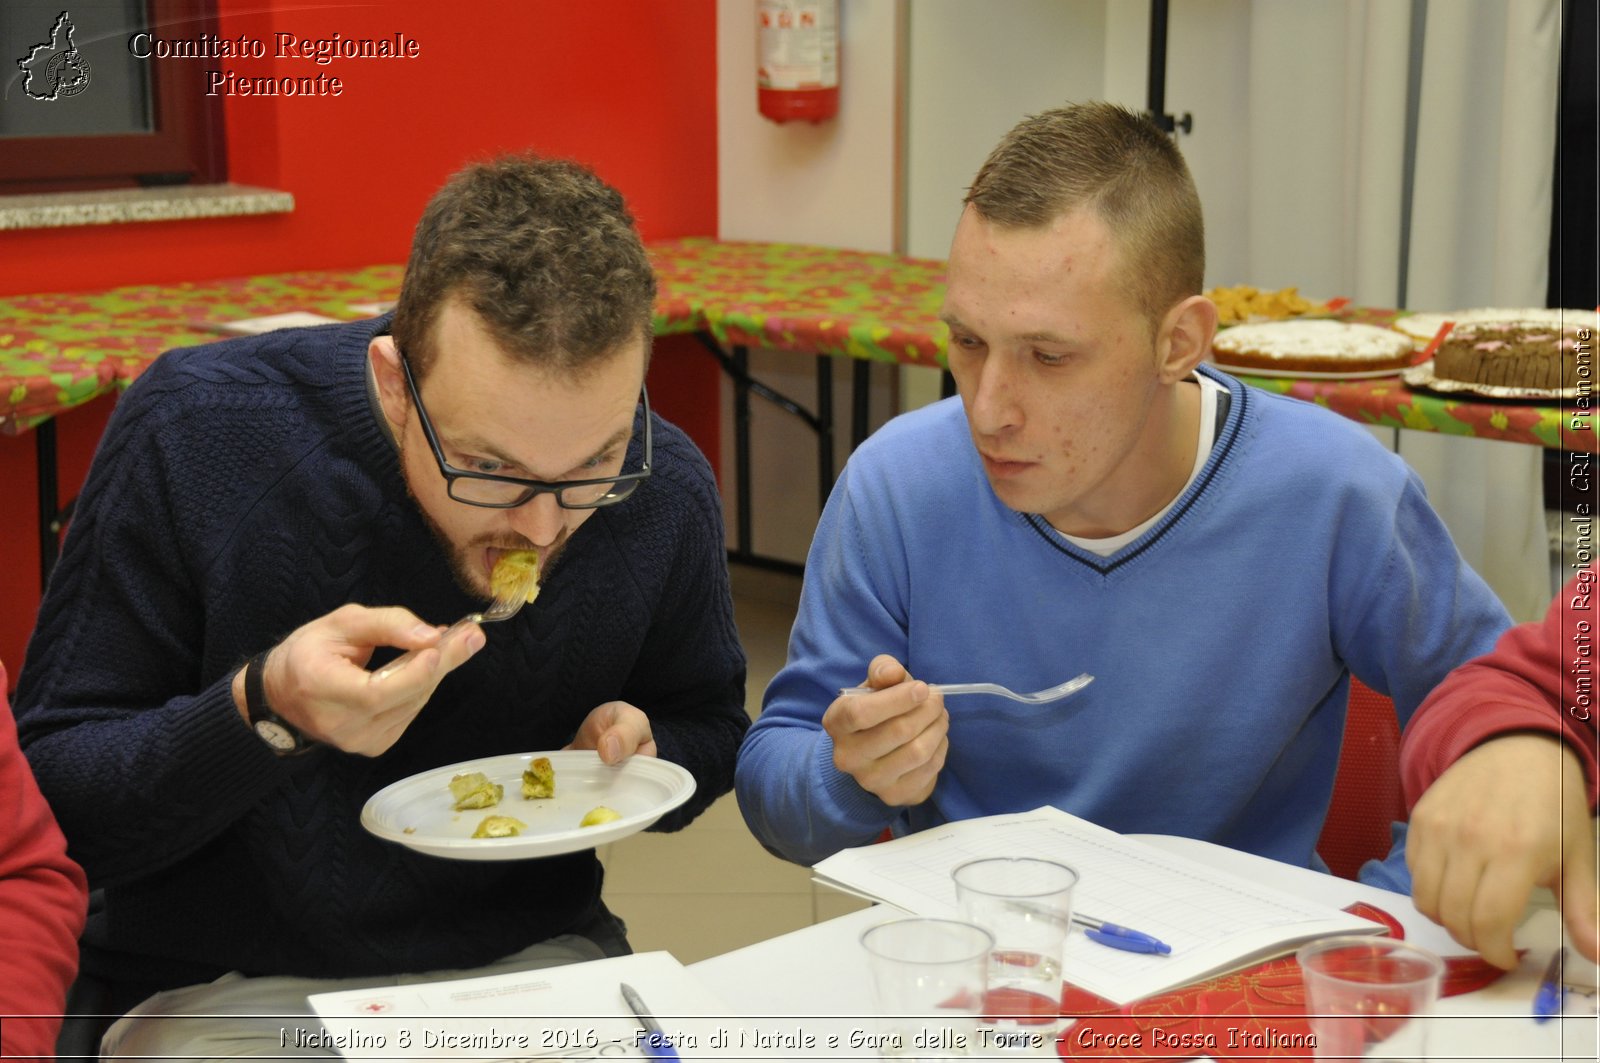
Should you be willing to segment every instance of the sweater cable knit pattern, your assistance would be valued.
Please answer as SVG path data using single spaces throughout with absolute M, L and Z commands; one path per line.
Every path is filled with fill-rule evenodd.
M 735 749 L 744 730 L 744 660 L 733 622 L 718 498 L 706 460 L 677 428 L 655 421 L 655 473 L 623 504 L 594 513 L 547 572 L 539 601 L 491 632 L 485 649 L 441 682 L 430 702 L 390 751 L 371 759 L 323 747 L 301 757 L 277 759 L 240 719 L 230 696 L 231 677 L 246 659 L 344 603 L 404 606 L 429 622 L 445 623 L 479 606 L 453 583 L 446 558 L 406 492 L 396 455 L 373 411 L 366 386 L 367 344 L 388 323 L 383 320 L 296 330 L 169 352 L 120 401 L 98 453 L 21 671 L 16 712 L 24 747 L 78 859 L 107 900 L 85 935 L 85 968 L 157 988 L 209 979 L 225 972 L 340 977 L 477 966 L 582 924 L 597 910 L 602 870 L 592 853 L 507 863 L 451 862 L 373 839 L 358 825 L 362 803 L 387 783 L 458 760 L 565 746 L 591 709 L 623 699 L 649 713 L 660 756 L 686 766 L 698 782 L 695 797 L 656 828 L 679 829 L 731 787 Z

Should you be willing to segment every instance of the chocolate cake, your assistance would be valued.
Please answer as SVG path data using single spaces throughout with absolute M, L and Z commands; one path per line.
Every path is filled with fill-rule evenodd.
M 1519 323 L 1484 323 L 1454 327 L 1435 352 L 1433 373 L 1440 378 L 1508 388 L 1557 390 L 1579 386 L 1579 326 L 1562 329 L 1546 325 Z M 1584 341 L 1582 351 L 1592 358 L 1592 346 Z

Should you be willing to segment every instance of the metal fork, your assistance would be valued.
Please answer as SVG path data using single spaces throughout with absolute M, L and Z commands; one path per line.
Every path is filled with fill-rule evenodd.
M 454 623 L 442 633 L 436 645 L 441 646 L 455 633 L 469 624 L 484 624 L 507 620 L 516 615 L 527 600 L 530 584 L 538 579 L 536 575 L 528 575 L 505 593 L 496 596 L 489 608 L 481 612 L 469 613 Z M 374 680 L 382 680 L 401 668 L 422 650 L 412 650 L 404 653 L 373 673 Z
M 1019 693 L 1001 685 L 990 683 L 929 684 L 930 689 L 938 691 L 945 695 L 984 693 L 996 695 L 1027 704 L 1043 704 L 1061 700 L 1070 696 L 1093 682 L 1094 676 L 1084 673 L 1056 686 L 1030 693 Z M 839 693 L 845 696 L 873 693 L 873 687 L 858 686 L 849 688 L 842 688 Z

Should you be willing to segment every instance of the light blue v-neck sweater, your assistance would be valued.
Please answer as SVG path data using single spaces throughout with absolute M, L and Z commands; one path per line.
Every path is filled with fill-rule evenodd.
M 1072 546 L 1040 518 L 1011 511 L 992 493 L 973 448 L 958 398 L 897 418 L 858 449 L 832 493 L 814 540 L 787 663 L 766 691 L 763 713 L 741 748 L 735 787 L 745 818 L 765 846 L 788 859 L 808 864 L 881 833 L 1051 804 L 1120 832 L 1166 833 L 1203 839 L 1301 866 L 1323 867 L 1313 851 L 1330 801 L 1345 721 L 1349 673 L 1393 697 L 1402 726 L 1427 692 L 1454 666 L 1489 649 L 1510 618 L 1484 582 L 1462 561 L 1414 474 L 1360 427 L 1313 405 L 1263 392 L 1206 368 L 1231 391 L 1230 409 L 1205 466 L 1164 517 L 1142 537 L 1104 559 Z M 916 808 L 890 808 L 835 768 L 820 718 L 840 688 L 857 684 L 875 654 L 891 653 L 927 682 L 988 680 L 1031 691 L 1088 671 L 1096 682 L 1067 702 L 1037 708 L 980 695 L 950 698 L 949 757 L 932 796 Z M 1410 889 L 1400 845 L 1383 866 L 1371 865 L 1362 877 L 1393 889 Z

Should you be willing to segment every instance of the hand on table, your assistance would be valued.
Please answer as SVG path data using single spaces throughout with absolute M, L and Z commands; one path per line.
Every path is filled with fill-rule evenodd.
M 598 751 L 604 764 L 617 764 L 630 755 L 658 756 L 649 718 L 643 711 L 626 702 L 613 701 L 602 704 L 590 712 L 567 747 L 569 749 L 590 749 Z
M 1550 887 L 1556 894 L 1573 945 L 1592 960 L 1596 959 L 1597 910 L 1600 906 L 1594 831 L 1588 806 L 1586 777 L 1574 750 L 1552 735 L 1522 732 L 1492 739 L 1470 750 L 1445 771 L 1422 796 L 1411 813 L 1406 856 L 1413 878 L 1413 901 L 1420 912 L 1446 927 L 1457 942 L 1477 950 L 1489 962 L 1508 970 L 1518 965 L 1512 937 L 1534 886 Z
M 822 717 L 822 726 L 834 743 L 834 765 L 853 777 L 863 788 L 893 807 L 918 804 L 931 794 L 948 753 L 948 717 L 941 695 L 923 682 L 912 679 L 901 663 L 889 655 L 878 655 L 869 665 L 866 685 L 874 688 L 870 694 L 842 696 L 833 701 Z
M 473 624 L 439 645 L 442 629 L 425 623 L 403 607 L 371 608 L 348 604 L 295 630 L 266 656 L 262 677 L 264 693 L 273 710 L 308 737 L 351 753 L 375 757 L 390 748 L 430 698 L 439 681 L 485 645 L 484 631 Z M 365 665 L 379 646 L 423 651 L 380 681 Z M 245 709 L 243 670 L 234 677 L 233 694 L 242 715 Z

